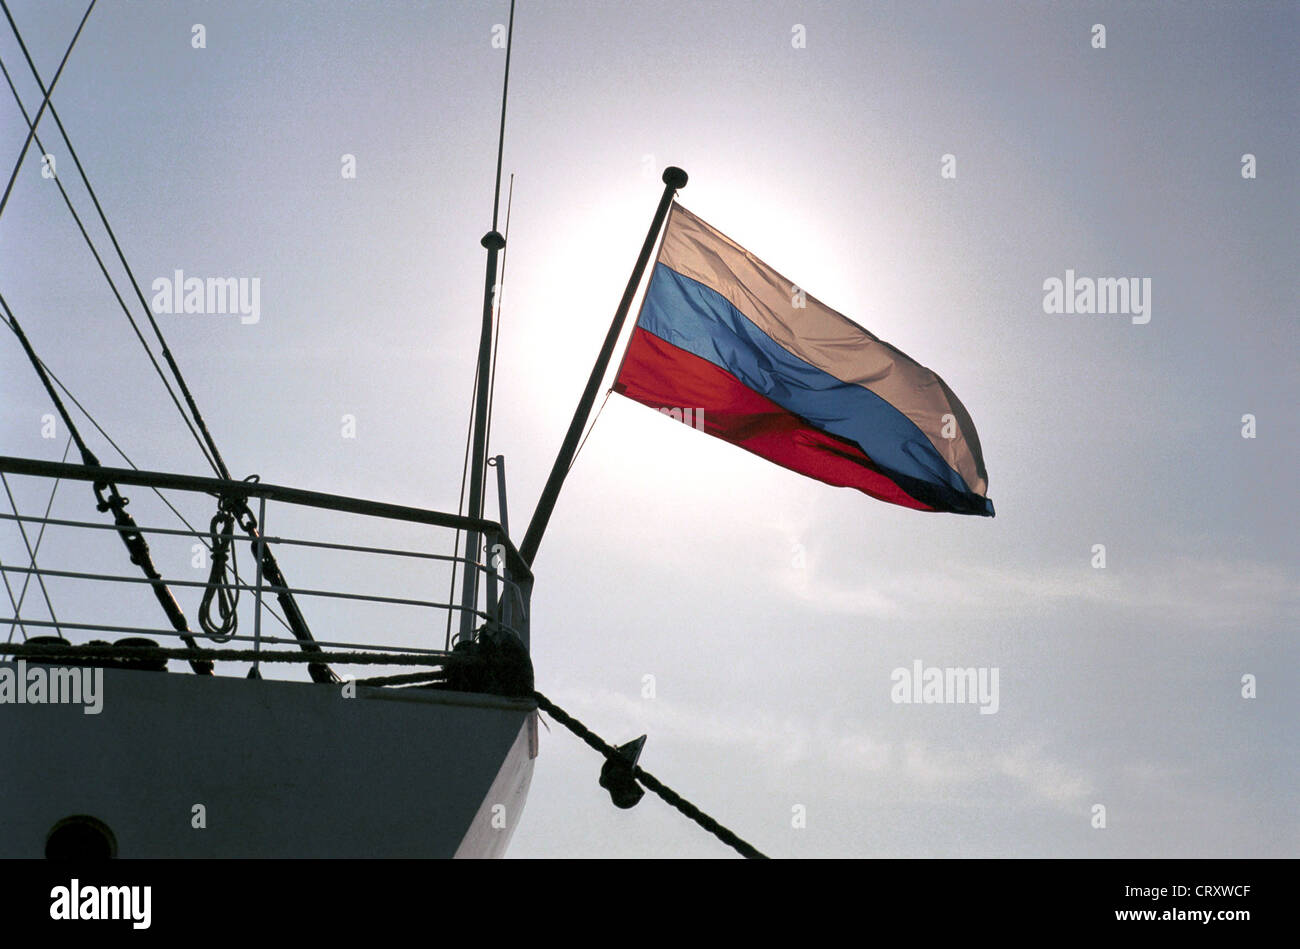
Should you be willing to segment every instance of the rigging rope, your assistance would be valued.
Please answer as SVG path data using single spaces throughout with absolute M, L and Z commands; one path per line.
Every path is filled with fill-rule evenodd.
M 22 148 L 12 171 L 3 195 L 0 199 L 0 215 L 2 215 L 11 194 L 22 164 L 35 135 L 35 129 L 47 107 L 51 106 L 50 98 L 66 64 L 82 32 L 86 22 L 97 1 L 91 0 L 50 84 L 49 89 L 45 93 L 39 110 L 30 126 Z M 5 12 L 8 16 L 8 10 L 6 5 Z
M 51 101 L 49 109 L 105 229 L 160 345 L 163 356 L 172 372 L 193 417 L 193 425 L 186 415 L 130 312 L 73 207 L 61 182 L 55 178 L 62 195 L 117 299 L 164 384 L 207 460 L 221 478 L 232 480 L 228 469 L 169 348 L 158 324 L 129 265 L 70 139 Z M 278 600 L 305 652 L 317 651 L 309 628 L 291 593 L 285 592 L 278 595 Z M 46 89 L 18 28 L 4 0 L 0 0 L 0 4 L 39 88 L 48 101 L 50 93 Z M 275 557 L 269 547 L 262 545 L 259 558 L 262 562 L 264 574 L 270 578 L 280 577 L 281 585 L 287 587 Z M 240 526 L 254 541 L 258 540 L 256 520 L 245 505 L 239 516 Z M 308 667 L 313 680 L 319 682 L 332 682 L 339 680 L 326 666 L 314 663 Z M 44 150 L 35 132 L 35 126 L 29 118 L 6 68 L 4 72 L 7 81 L 39 147 Z M 135 534 L 137 545 L 147 548 L 141 535 Z M 172 599 L 171 605 L 179 616 L 179 608 Z M 120 523 L 124 513 L 115 508 Z M 111 486 L 115 499 L 120 498 L 115 487 Z M 164 601 L 170 616 L 173 610 Z M 105 503 L 113 504 L 101 500 L 101 510 Z
M 571 471 L 596 424 L 605 407 L 606 406 L 613 391 L 612 387 L 607 393 L 600 407 L 593 418 L 571 460 L 568 470 Z
M 49 110 L 64 141 L 80 177 L 117 254 L 161 347 L 162 354 L 173 374 L 211 456 L 209 460 L 221 477 L 230 480 L 230 474 L 211 435 L 179 368 L 168 347 L 158 324 L 129 265 L 70 139 L 52 102 L 49 102 Z M 5 0 L 0 0 L 2 8 L 39 89 L 48 100 L 49 95 L 8 7 Z M 35 138 L 35 125 L 31 124 L 32 133 Z
M 185 616 L 154 564 L 146 540 L 126 508 L 129 502 L 111 481 L 93 483 L 98 510 L 102 512 L 112 511 L 119 535 L 129 553 L 131 561 L 138 566 L 150 581 L 153 592 L 179 637 L 190 647 L 196 647 L 196 642 L 190 634 Z M 0 306 L 46 390 L 78 447 L 85 466 L 100 467 L 99 461 L 86 445 L 68 411 L 55 389 L 17 319 L 1 293 Z M 196 674 L 211 675 L 213 670 L 211 664 L 194 661 L 191 665 Z
M 41 547 L 55 497 L 62 478 L 55 478 L 33 549 L 30 566 L 35 569 L 37 565 L 35 558 Z M 13 635 L 18 624 L 22 606 L 29 588 L 32 574 L 28 574 L 25 578 L 17 601 L 14 605 L 15 622 L 11 626 L 6 641 L 12 641 Z M 71 436 L 68 437 L 61 461 L 65 463 L 73 443 Z M 23 626 L 24 639 L 28 638 L 26 630 Z M 15 517 L 19 516 L 15 508 Z
M 137 471 L 141 470 L 82 403 L 76 397 L 61 380 L 44 362 L 40 361 L 41 368 L 130 468 Z M 208 552 L 212 553 L 212 545 L 158 488 L 152 487 L 152 491 L 162 502 L 205 548 Z M 283 628 L 292 633 L 293 629 L 283 617 L 269 604 L 263 602 L 263 607 Z M 232 567 L 237 583 L 245 582 L 236 567 Z M 0 312 L 0 322 L 14 329 L 3 312 Z M 12 627 L 10 637 L 12 640 Z
M 27 533 L 19 516 L 17 505 L 4 473 L 0 471 L 0 482 L 2 482 L 7 495 L 32 566 L 36 567 L 36 552 L 33 548 L 28 538 Z M 59 627 L 58 621 L 42 576 L 37 574 L 38 584 L 40 588 L 56 632 L 59 637 L 63 638 L 62 631 Z M 19 615 L 15 611 L 15 621 Z
M 9 600 L 14 608 L 14 621 L 11 625 L 10 632 L 6 640 L 6 644 L 12 643 L 15 625 L 21 629 L 25 642 L 28 637 L 26 626 L 21 620 L 19 606 L 8 580 L 8 572 L 3 570 L 3 561 L 0 559 L 0 577 L 3 581 Z
M 754 859 L 768 859 L 765 855 L 637 765 L 629 769 L 633 777 L 648 790 L 656 794 L 668 804 L 747 858 Z M 534 692 L 533 696 L 537 701 L 539 706 L 583 741 L 610 761 L 621 767 L 626 767 L 628 763 L 616 750 L 584 725 L 556 705 L 539 692 Z
M 113 279 L 61 181 L 56 174 L 54 181 L 81 234 L 109 285 L 120 308 L 126 317 L 166 390 L 209 465 L 216 471 L 217 469 L 200 436 L 186 413 L 166 376 L 163 372 L 136 321 L 122 297 Z M 25 119 L 32 125 L 12 79 L 1 57 L 0 69 Z M 33 135 L 39 149 L 46 151 L 38 135 Z
M 16 335 L 25 353 L 35 368 L 47 392 L 68 429 L 70 436 L 77 446 L 85 464 L 98 466 L 98 461 L 85 443 L 64 404 L 53 387 L 45 371 L 43 364 L 36 354 L 20 324 L 0 292 L 0 308 L 3 312 L 7 324 Z

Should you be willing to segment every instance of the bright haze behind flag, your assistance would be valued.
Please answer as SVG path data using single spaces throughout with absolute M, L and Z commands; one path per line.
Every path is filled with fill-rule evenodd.
M 961 402 L 938 375 L 820 302 L 679 204 L 673 204 L 649 286 L 613 390 L 645 405 L 689 419 L 697 428 L 789 469 L 832 485 L 855 488 L 878 499 L 918 510 L 994 516 L 993 504 L 987 497 L 987 477 L 975 426 Z

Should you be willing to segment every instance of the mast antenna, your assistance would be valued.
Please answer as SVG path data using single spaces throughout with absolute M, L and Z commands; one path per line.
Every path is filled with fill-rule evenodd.
M 504 73 L 496 169 L 493 212 L 492 230 L 496 232 L 499 213 L 499 203 L 502 174 L 502 163 L 511 53 L 515 4 L 515 0 L 511 0 L 510 12 L 507 30 L 506 59 Z
M 494 299 L 497 290 L 498 256 L 506 242 L 497 230 L 510 64 L 512 48 L 515 0 L 511 0 L 503 84 L 491 229 L 480 241 L 487 252 L 474 410 L 472 420 L 473 435 L 470 468 L 470 492 L 468 517 L 482 519 L 484 486 L 486 475 L 486 448 L 494 318 Z M 461 600 L 460 639 L 467 640 L 472 637 L 478 599 L 479 561 L 481 535 L 476 531 L 469 531 L 465 550 L 466 564 Z

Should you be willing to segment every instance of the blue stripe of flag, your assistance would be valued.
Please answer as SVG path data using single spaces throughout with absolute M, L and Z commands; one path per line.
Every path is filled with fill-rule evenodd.
M 902 476 L 902 480 L 930 485 L 949 510 L 975 509 L 992 514 L 991 501 L 970 492 L 961 476 L 946 462 L 915 423 L 885 400 L 860 384 L 846 383 L 797 357 L 776 343 L 718 292 L 657 262 L 637 325 L 668 342 L 714 364 L 759 393 L 823 431 L 856 444 L 882 469 Z

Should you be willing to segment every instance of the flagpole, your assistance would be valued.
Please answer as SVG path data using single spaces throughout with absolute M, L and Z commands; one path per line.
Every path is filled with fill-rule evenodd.
M 606 337 L 532 517 L 519 551 L 523 560 L 531 566 L 577 448 L 578 444 L 625 323 L 634 297 L 676 192 L 687 184 L 688 176 L 684 170 L 670 165 L 661 175 L 665 188 L 640 253 Z

